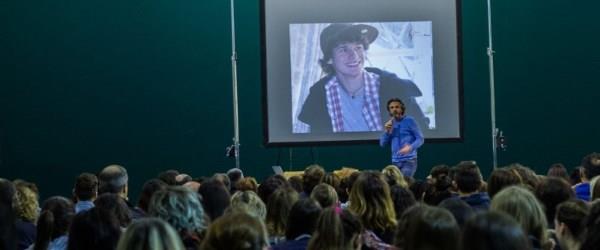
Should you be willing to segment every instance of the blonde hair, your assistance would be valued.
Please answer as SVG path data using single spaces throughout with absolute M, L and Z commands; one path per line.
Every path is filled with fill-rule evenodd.
M 404 180 L 404 176 L 397 166 L 393 165 L 387 165 L 382 171 L 382 173 L 390 186 L 393 185 L 398 185 L 404 188 L 408 188 L 409 186 L 405 179 Z
M 268 244 L 267 232 L 264 224 L 261 220 L 249 214 L 238 212 L 239 213 L 228 214 L 221 216 L 210 225 L 207 233 L 199 249 L 210 250 L 224 249 L 235 250 L 260 250 L 269 245 Z
M 391 198 L 389 185 L 384 180 L 380 172 L 373 171 L 366 171 L 361 173 L 354 184 L 350 194 L 350 201 L 349 210 L 356 214 L 360 219 L 365 228 L 371 230 L 393 230 L 397 223 L 393 202 Z
M 143 218 L 130 225 L 120 239 L 117 246 L 117 250 L 181 250 L 185 249 L 178 234 L 171 225 L 158 218 Z
M 547 232 L 547 220 L 542 206 L 533 193 L 526 188 L 521 186 L 509 186 L 497 193 L 494 197 L 491 203 L 490 210 L 503 212 L 514 218 L 521 226 L 524 232 L 529 235 L 532 235 L 539 239 L 542 246 L 549 244 Z
M 30 188 L 24 184 L 17 183 L 15 186 L 16 188 L 13 207 L 17 216 L 25 221 L 31 222 L 35 222 L 37 219 L 39 214 L 38 209 L 39 207 L 38 194 Z
M 266 218 L 267 211 L 264 203 L 256 193 L 252 191 L 239 191 L 234 193 L 231 199 L 230 207 L 228 209 L 232 211 L 239 209 L 244 211 L 259 218 L 264 222 Z

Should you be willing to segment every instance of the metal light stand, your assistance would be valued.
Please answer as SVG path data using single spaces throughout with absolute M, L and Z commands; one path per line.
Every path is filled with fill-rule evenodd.
M 236 168 L 240 169 L 239 149 L 240 145 L 239 140 L 239 111 L 238 102 L 237 79 L 237 55 L 236 51 L 235 28 L 235 21 L 234 0 L 230 0 L 230 5 L 231 31 L 231 35 L 232 53 L 231 57 L 232 73 L 233 104 L 234 131 L 233 144 L 227 148 L 227 155 L 235 158 L 236 164 Z
M 495 97 L 495 92 L 494 69 L 494 55 L 492 33 L 492 23 L 491 0 L 487 0 L 488 36 L 488 40 L 489 46 L 487 49 L 487 53 L 489 61 L 489 76 L 490 88 L 491 114 L 492 136 L 492 142 L 493 164 L 493 169 L 497 169 L 497 149 L 499 148 L 505 150 L 506 148 L 504 139 L 503 132 L 496 127 L 496 120 Z

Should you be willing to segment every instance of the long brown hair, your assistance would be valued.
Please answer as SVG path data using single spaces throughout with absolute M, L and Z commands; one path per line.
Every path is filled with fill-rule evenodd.
M 387 183 L 383 178 L 381 173 L 374 171 L 367 171 L 360 174 L 360 175 L 354 184 L 350 196 L 350 202 L 349 209 L 358 216 L 366 229 L 373 230 L 393 230 L 397 223 L 393 203 L 390 194 L 390 189 Z

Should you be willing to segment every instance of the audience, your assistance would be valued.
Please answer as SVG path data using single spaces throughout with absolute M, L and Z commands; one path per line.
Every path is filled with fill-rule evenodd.
M 75 249 L 262 249 L 403 249 L 536 249 L 553 250 L 597 249 L 600 241 L 600 202 L 594 202 L 600 194 L 600 154 L 594 153 L 584 156 L 572 187 L 566 180 L 566 168 L 561 164 L 553 164 L 544 176 L 538 175 L 531 169 L 518 163 L 492 170 L 486 185 L 476 162 L 464 161 L 452 168 L 442 165 L 434 166 L 426 180 L 405 179 L 394 165 L 378 171 L 345 168 L 339 171 L 327 172 L 319 165 L 309 165 L 301 176 L 285 177 L 281 175 L 269 176 L 259 185 L 253 176 L 244 176 L 240 169 L 234 168 L 224 173 L 216 173 L 210 178 L 193 178 L 176 170 L 160 172 L 159 178 L 146 181 L 143 186 L 130 189 L 128 171 L 118 165 L 107 166 L 95 176 L 88 173 L 80 173 L 75 180 L 72 200 L 58 196 L 49 197 L 39 209 L 39 192 L 36 184 L 20 180 L 11 181 L 0 179 L 0 250 Z M 141 190 L 137 205 L 134 209 L 128 201 L 130 190 Z

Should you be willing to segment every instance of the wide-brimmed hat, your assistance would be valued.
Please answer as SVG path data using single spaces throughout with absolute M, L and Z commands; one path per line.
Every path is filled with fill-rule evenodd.
M 320 43 L 321 49 L 325 58 L 328 58 L 331 52 L 335 46 L 343 42 L 364 42 L 367 46 L 373 42 L 377 38 L 378 34 L 378 30 L 374 27 L 369 25 L 363 24 L 334 23 L 323 29 L 320 36 Z

